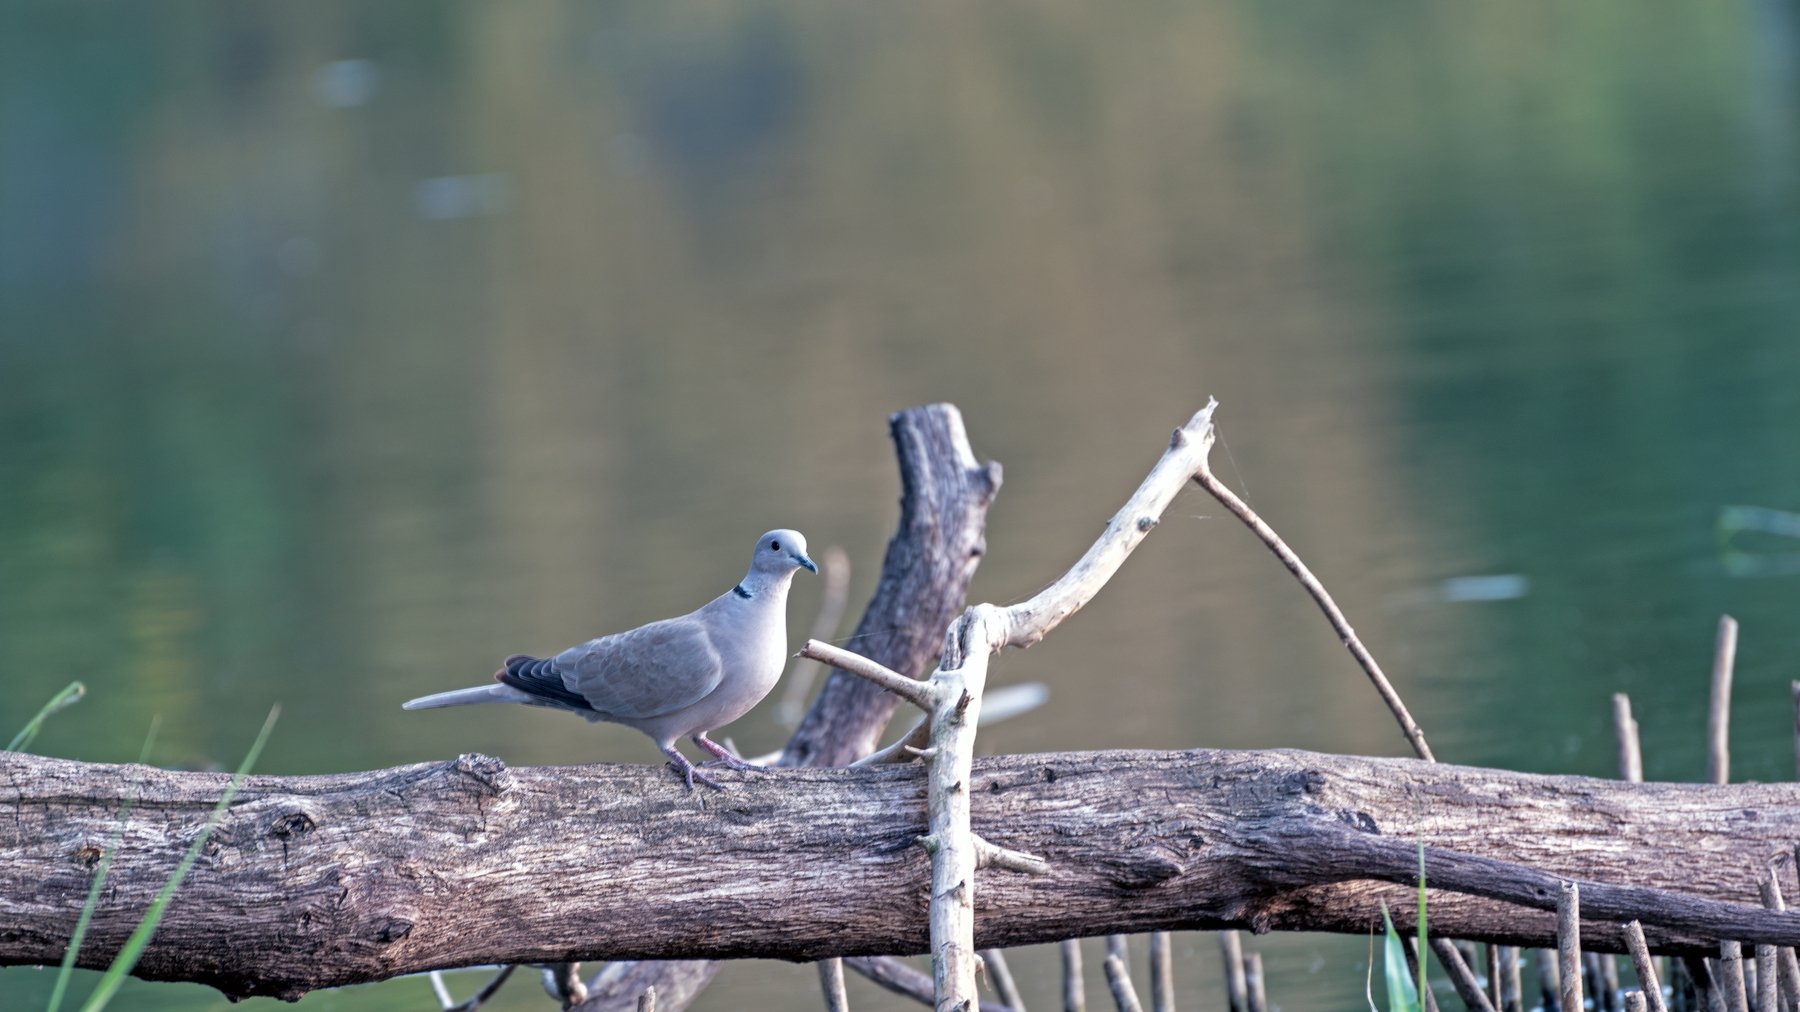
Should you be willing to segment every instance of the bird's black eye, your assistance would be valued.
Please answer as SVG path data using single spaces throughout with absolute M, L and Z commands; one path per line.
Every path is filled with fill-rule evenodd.
M 780 551 L 781 549 L 780 541 L 772 541 L 770 544 L 770 551 Z

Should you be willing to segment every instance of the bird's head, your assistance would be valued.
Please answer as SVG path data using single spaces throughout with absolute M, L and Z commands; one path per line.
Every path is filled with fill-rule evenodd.
M 808 557 L 806 540 L 799 532 L 788 529 L 778 529 L 763 534 L 757 544 L 751 567 L 752 572 L 777 577 L 788 575 L 801 568 L 817 573 L 817 565 Z

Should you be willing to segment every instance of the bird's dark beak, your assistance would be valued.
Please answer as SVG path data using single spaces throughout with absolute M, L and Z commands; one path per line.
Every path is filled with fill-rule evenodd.
M 794 554 L 792 557 L 798 565 L 814 573 L 818 573 L 818 566 L 808 557 L 801 554 Z

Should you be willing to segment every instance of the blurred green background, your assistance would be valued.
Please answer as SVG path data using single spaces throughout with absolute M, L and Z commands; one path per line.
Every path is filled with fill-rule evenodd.
M 790 525 L 852 557 L 851 621 L 866 599 L 897 511 L 886 414 L 932 400 L 960 404 L 977 450 L 1006 468 L 974 597 L 1003 603 L 1029 596 L 1074 559 L 1208 394 L 1222 399 L 1219 469 L 1295 546 L 1334 591 L 1446 761 L 1613 776 L 1610 693 L 1632 693 L 1652 779 L 1700 779 L 1710 645 L 1720 612 L 1741 619 L 1733 776 L 1789 780 L 1800 541 L 1721 532 L 1727 506 L 1800 510 L 1800 202 L 1795 7 L 1776 0 L 1645 9 L 1629 0 L 1474 5 L 953 3 L 22 3 L 0 9 L 0 701 L 5 735 L 72 678 L 91 690 L 37 739 L 40 752 L 105 762 L 135 759 L 151 714 L 160 714 L 159 765 L 234 765 L 272 702 L 285 710 L 259 772 L 330 773 L 488 751 L 514 764 L 657 761 L 639 734 L 518 707 L 402 714 L 404 698 L 482 681 L 509 652 L 542 652 L 694 606 L 731 585 L 757 532 Z M 1190 489 L 1099 600 L 1037 649 L 998 658 L 995 683 L 1048 682 L 1047 706 L 982 734 L 987 751 L 1213 746 L 1405 754 L 1404 743 L 1362 677 L 1288 575 L 1204 493 Z M 1340 1009 L 1362 1002 L 1365 939 L 1260 938 L 1280 1009 Z M 818 1008 L 810 967 L 732 965 L 697 1008 Z M 433 1008 L 422 980 L 311 995 L 302 1009 Z M 1219 1001 L 1213 939 L 1178 936 L 1187 1005 Z M 123 1008 L 224 1008 L 205 988 L 138 984 Z M 767 704 L 728 732 L 747 751 L 774 749 L 786 734 Z M 0 970 L 7 1008 L 41 1006 L 49 972 Z M 1050 949 L 1014 959 L 1035 1006 L 1052 1005 Z M 789 622 L 798 636 L 810 625 L 819 583 L 800 581 Z M 856 1008 L 912 1008 L 853 979 Z M 527 981 L 491 1008 L 550 1008 Z

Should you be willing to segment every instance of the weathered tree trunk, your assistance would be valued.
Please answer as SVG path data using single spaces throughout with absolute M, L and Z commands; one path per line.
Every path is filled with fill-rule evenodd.
M 915 842 L 924 827 L 924 772 L 916 766 L 784 770 L 731 776 L 727 792 L 683 793 L 656 767 L 511 768 L 483 756 L 344 776 L 250 778 L 170 908 L 136 972 L 144 978 L 203 981 L 234 995 L 286 996 L 428 968 L 485 962 L 762 957 L 803 960 L 838 954 L 918 953 L 926 949 L 927 858 Z M 1540 910 L 1433 889 L 1430 906 L 1434 932 L 1534 946 L 1553 943 L 1553 916 L 1542 909 L 1543 880 L 1495 878 L 1494 858 L 1582 880 L 1584 945 L 1623 948 L 1618 921 L 1642 915 L 1653 947 L 1715 951 L 1715 939 L 1800 943 L 1800 916 L 1717 902 L 1755 903 L 1758 871 L 1800 837 L 1800 787 L 1640 784 L 1298 752 L 1201 751 L 1014 755 L 978 762 L 972 780 L 973 830 L 994 843 L 1044 856 L 1053 870 L 1039 877 L 992 868 L 979 874 L 977 942 L 982 948 L 1044 942 L 1079 934 L 1224 927 L 1367 932 L 1386 899 L 1402 925 L 1413 906 L 1405 882 L 1419 840 L 1431 847 L 1430 881 L 1511 896 Z M 204 823 L 227 778 L 2 754 L 0 766 L 13 812 L 0 827 L 0 964 L 55 963 L 69 938 L 100 852 L 117 831 L 120 800 L 132 794 L 124 839 L 78 964 L 104 966 Z M 1661 895 L 1606 882 L 1684 892 L 1672 909 Z M 1662 903 L 1655 918 L 1622 907 Z
M 967 587 L 984 551 L 986 512 L 1002 481 L 1000 464 L 977 464 L 959 410 L 950 404 L 933 404 L 897 412 L 888 419 L 901 481 L 900 519 L 885 554 L 878 584 L 852 638 L 863 655 L 914 677 L 928 670 L 941 644 L 943 632 L 964 605 Z M 781 766 L 841 766 L 872 751 L 897 706 L 895 697 L 841 671 L 834 670 L 783 752 Z M 650 985 L 656 988 L 659 1006 L 667 1012 L 679 1012 L 707 986 L 718 967 L 705 960 L 680 960 L 614 969 L 578 1008 L 582 1012 L 619 1012 L 636 1009 L 638 996 Z
M 963 608 L 968 585 L 985 550 L 985 514 L 1001 483 L 1001 465 L 976 463 L 959 413 L 950 405 L 935 405 L 899 413 L 889 420 L 903 481 L 899 525 L 886 550 L 879 586 L 850 641 L 861 655 L 916 678 L 929 671 L 943 643 L 944 633 Z M 845 672 L 834 670 L 784 751 L 783 766 L 840 766 L 873 752 L 899 701 L 897 697 Z

